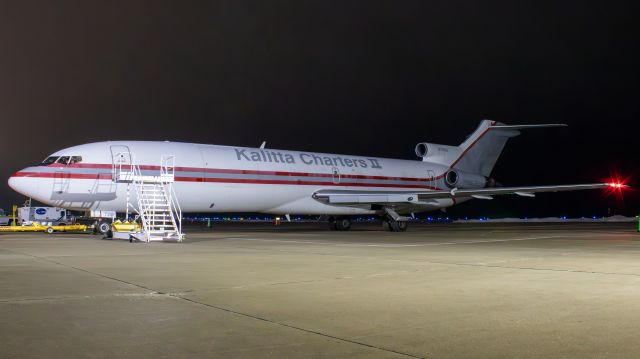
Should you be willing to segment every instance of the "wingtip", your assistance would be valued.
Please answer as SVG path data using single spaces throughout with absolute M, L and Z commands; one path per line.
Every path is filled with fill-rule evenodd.
M 605 187 L 606 187 L 614 189 L 627 189 L 631 188 L 629 185 L 621 183 L 609 182 L 601 184 Z

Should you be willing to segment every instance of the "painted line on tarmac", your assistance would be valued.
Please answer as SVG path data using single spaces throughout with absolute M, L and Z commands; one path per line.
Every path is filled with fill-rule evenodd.
M 544 239 L 563 238 L 565 236 L 540 236 L 538 237 L 514 238 L 507 239 L 485 240 L 466 241 L 456 242 L 425 243 L 415 244 L 367 244 L 364 246 L 377 247 L 412 247 L 429 246 L 452 245 L 471 244 L 500 242 L 519 241 L 533 240 Z
M 415 244 L 407 243 L 389 244 L 367 243 L 353 243 L 337 242 L 315 241 L 284 240 L 261 238 L 243 238 L 239 237 L 233 238 L 226 238 L 230 240 L 255 241 L 304 244 L 326 245 L 344 247 L 376 247 L 391 248 L 414 247 L 432 246 L 455 245 L 502 242 L 534 240 L 543 239 L 566 238 L 568 237 L 564 235 L 562 236 L 543 236 L 519 238 L 498 239 L 492 240 L 479 240 L 471 241 L 449 242 L 427 243 L 419 243 Z

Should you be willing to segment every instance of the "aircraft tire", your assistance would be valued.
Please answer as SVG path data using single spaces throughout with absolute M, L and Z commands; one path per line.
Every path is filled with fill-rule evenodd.
M 337 230 L 342 231 L 348 231 L 351 227 L 351 220 L 347 217 L 340 217 L 335 221 Z
M 403 232 L 407 230 L 408 226 L 408 222 L 406 221 L 397 221 L 391 220 L 393 221 L 389 221 L 389 226 L 391 231 L 396 232 Z

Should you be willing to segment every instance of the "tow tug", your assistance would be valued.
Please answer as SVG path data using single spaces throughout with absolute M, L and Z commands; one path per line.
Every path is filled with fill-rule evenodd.
M 87 226 L 82 224 L 62 225 L 49 225 L 45 223 L 34 222 L 29 225 L 20 225 L 0 226 L 0 232 L 45 232 L 51 234 L 55 232 L 68 232 L 72 231 L 77 232 L 83 232 L 87 230 Z

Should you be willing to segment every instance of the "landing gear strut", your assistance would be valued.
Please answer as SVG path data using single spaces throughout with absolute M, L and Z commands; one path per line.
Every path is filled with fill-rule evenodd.
M 351 227 L 351 222 L 350 218 L 341 216 L 339 217 L 330 217 L 329 220 L 329 226 L 330 230 L 344 231 L 348 231 Z

